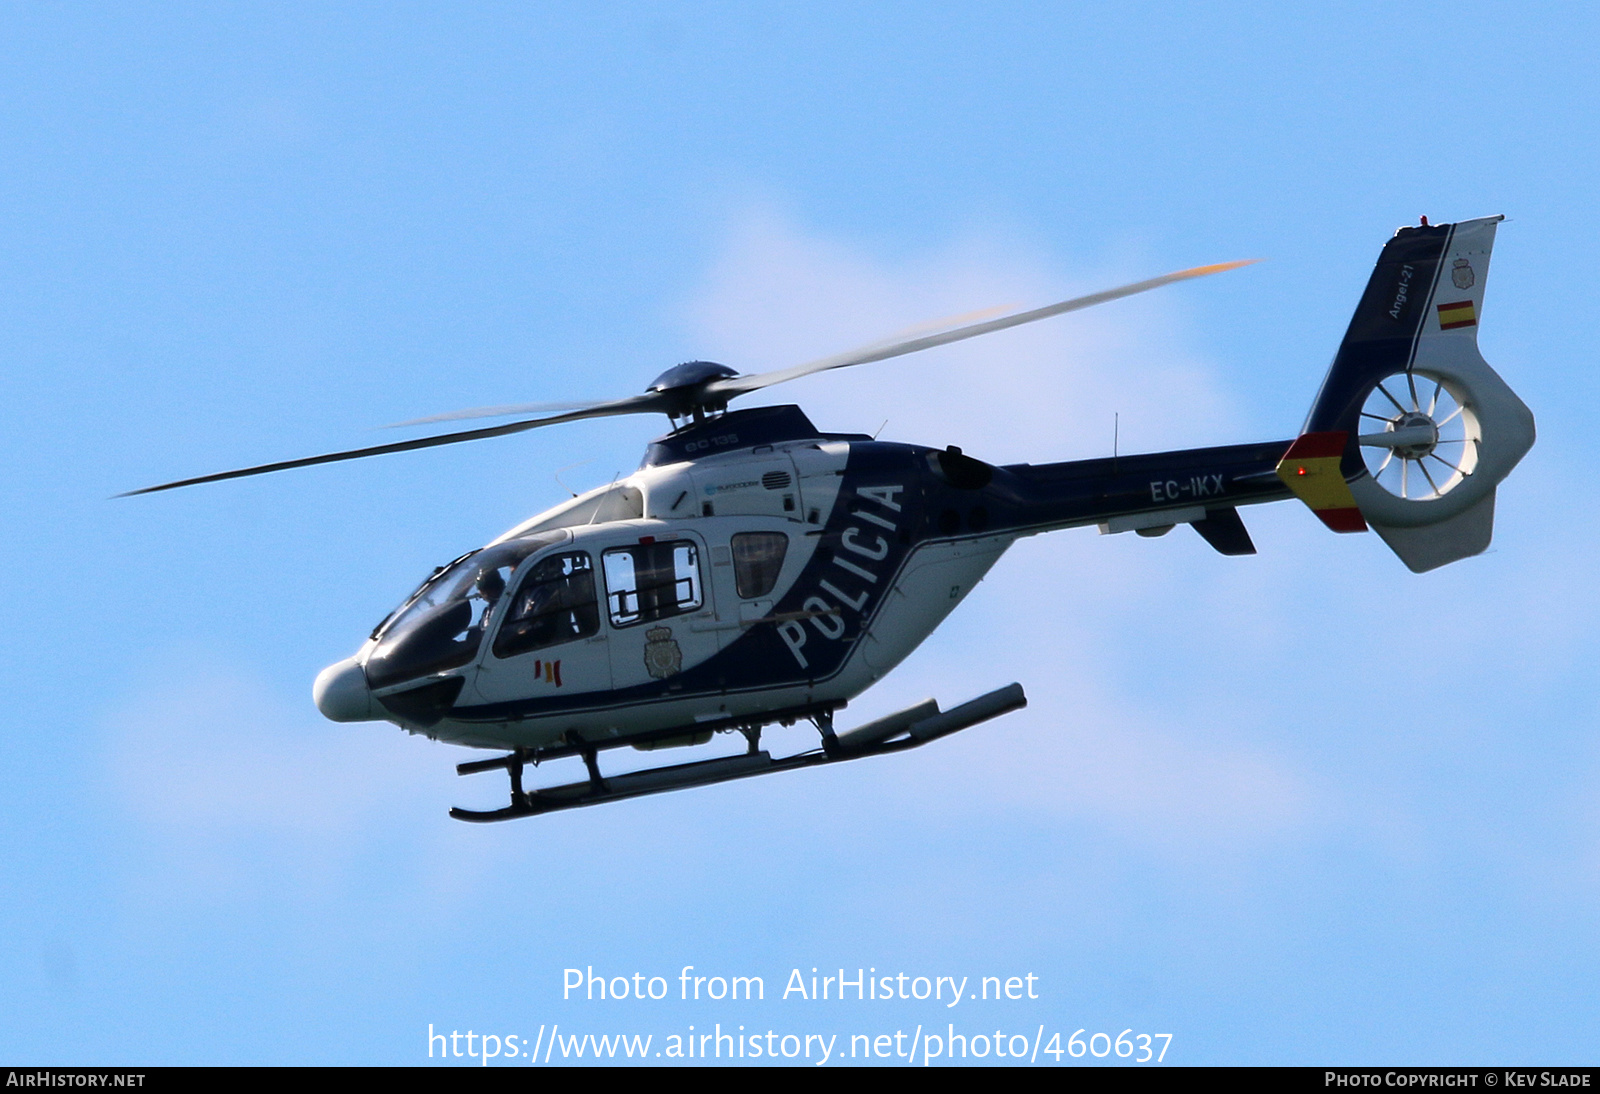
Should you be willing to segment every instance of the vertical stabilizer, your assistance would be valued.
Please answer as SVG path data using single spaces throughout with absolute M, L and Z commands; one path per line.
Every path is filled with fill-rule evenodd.
M 1533 414 L 1483 359 L 1476 343 L 1490 258 L 1500 216 L 1446 225 L 1401 228 L 1384 248 L 1302 433 L 1279 467 L 1279 476 L 1331 527 L 1344 532 L 1371 526 L 1413 571 L 1422 572 L 1485 550 L 1492 535 L 1495 489 L 1534 443 Z

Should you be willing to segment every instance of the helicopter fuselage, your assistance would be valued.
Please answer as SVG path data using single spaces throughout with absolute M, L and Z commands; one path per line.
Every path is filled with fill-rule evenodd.
M 818 432 L 797 406 L 733 411 L 676 431 L 652 443 L 640 471 L 534 518 L 440 571 L 378 628 L 354 658 L 326 670 L 318 688 L 319 707 L 338 720 L 381 718 L 436 738 L 479 747 L 538 749 L 564 742 L 692 743 L 711 731 L 842 706 L 899 664 L 945 619 L 1018 537 L 1082 524 L 1151 535 L 1188 522 L 1224 554 L 1253 551 L 1234 507 L 1292 496 L 1274 471 L 1290 440 L 1042 465 L 992 466 L 953 450 Z

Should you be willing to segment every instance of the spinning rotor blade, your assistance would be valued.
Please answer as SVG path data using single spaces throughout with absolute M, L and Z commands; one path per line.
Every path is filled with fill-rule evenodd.
M 125 497 L 291 469 L 509 435 L 549 425 L 607 416 L 659 412 L 675 418 L 723 409 L 733 397 L 820 371 L 884 360 L 1006 329 L 1150 290 L 1171 283 L 1238 268 L 1251 262 L 1239 261 L 1189 269 L 1012 315 L 926 335 L 921 332 L 993 313 L 996 308 L 921 325 L 871 345 L 785 369 L 747 376 L 728 375 L 733 370 L 707 362 L 691 362 L 668 371 L 645 393 L 617 400 L 587 403 L 526 404 L 466 410 L 398 424 L 409 425 L 468 418 L 561 411 L 549 417 L 273 463 L 171 482 L 115 495 Z M 673 377 L 691 366 L 715 371 L 709 379 L 703 371 L 684 378 Z
M 604 405 L 605 401 L 592 400 L 569 402 L 537 403 L 472 408 L 395 423 L 381 428 L 400 428 L 446 421 L 529 414 L 536 414 L 584 410 Z M 921 323 L 849 352 L 854 355 L 874 351 L 913 337 L 948 328 L 958 323 L 969 323 L 1007 310 L 1007 306 L 998 306 Z
M 1243 260 L 1188 269 L 1001 318 L 958 328 L 954 330 L 885 345 L 881 343 L 780 370 L 715 380 L 706 387 L 707 394 L 728 398 L 826 370 L 880 361 L 983 335 L 1133 295 L 1172 283 L 1239 268 L 1258 260 Z
M 508 435 L 544 426 L 591 418 L 637 413 L 661 412 L 663 399 L 658 392 L 646 393 L 551 417 L 376 446 L 262 465 L 172 482 L 115 495 L 125 497 L 153 493 L 181 487 L 263 474 L 277 471 Z
M 389 424 L 379 428 L 392 429 L 457 420 L 577 411 L 598 407 L 606 404 L 606 400 L 587 400 L 581 401 L 522 404 L 472 408 Z

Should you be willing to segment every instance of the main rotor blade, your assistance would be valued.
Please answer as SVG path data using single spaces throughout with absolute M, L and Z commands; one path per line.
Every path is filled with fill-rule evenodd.
M 959 314 L 920 322 L 864 345 L 847 353 L 867 353 L 890 347 L 906 341 L 944 331 L 962 325 L 971 324 L 1005 312 L 1018 305 L 1009 304 L 989 307 Z
M 552 417 L 369 447 L 268 464 L 192 478 L 126 492 L 114 496 L 127 497 L 175 489 L 181 487 L 263 474 L 289 469 L 426 448 L 512 434 L 544 426 L 591 418 L 637 413 L 662 412 L 660 393 L 648 392 L 643 394 Z
M 978 323 L 941 333 L 889 344 L 869 346 L 783 369 L 764 373 L 719 379 L 707 385 L 707 394 L 731 397 L 822 371 L 885 360 L 1036 321 L 1133 295 L 1172 283 L 1239 268 L 1259 260 L 1243 260 L 1187 269 L 994 320 Z
M 538 403 L 472 408 L 395 423 L 381 428 L 400 428 L 445 421 L 581 410 L 602 405 L 605 401 L 592 400 L 569 402 Z M 853 352 L 870 352 L 913 337 L 948 328 L 958 323 L 969 323 L 1007 310 L 1006 306 L 998 306 L 920 323 L 863 347 Z
M 604 405 L 608 400 L 586 400 L 580 401 L 523 404 L 472 408 L 389 424 L 379 428 L 400 428 L 446 421 L 574 411 L 585 410 Z

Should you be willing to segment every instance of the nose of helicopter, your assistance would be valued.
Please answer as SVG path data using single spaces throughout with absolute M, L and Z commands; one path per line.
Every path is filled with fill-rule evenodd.
M 353 722 L 373 720 L 378 717 L 363 668 L 354 658 L 348 658 L 329 666 L 319 673 L 313 685 L 313 699 L 320 712 L 328 719 L 338 722 Z

